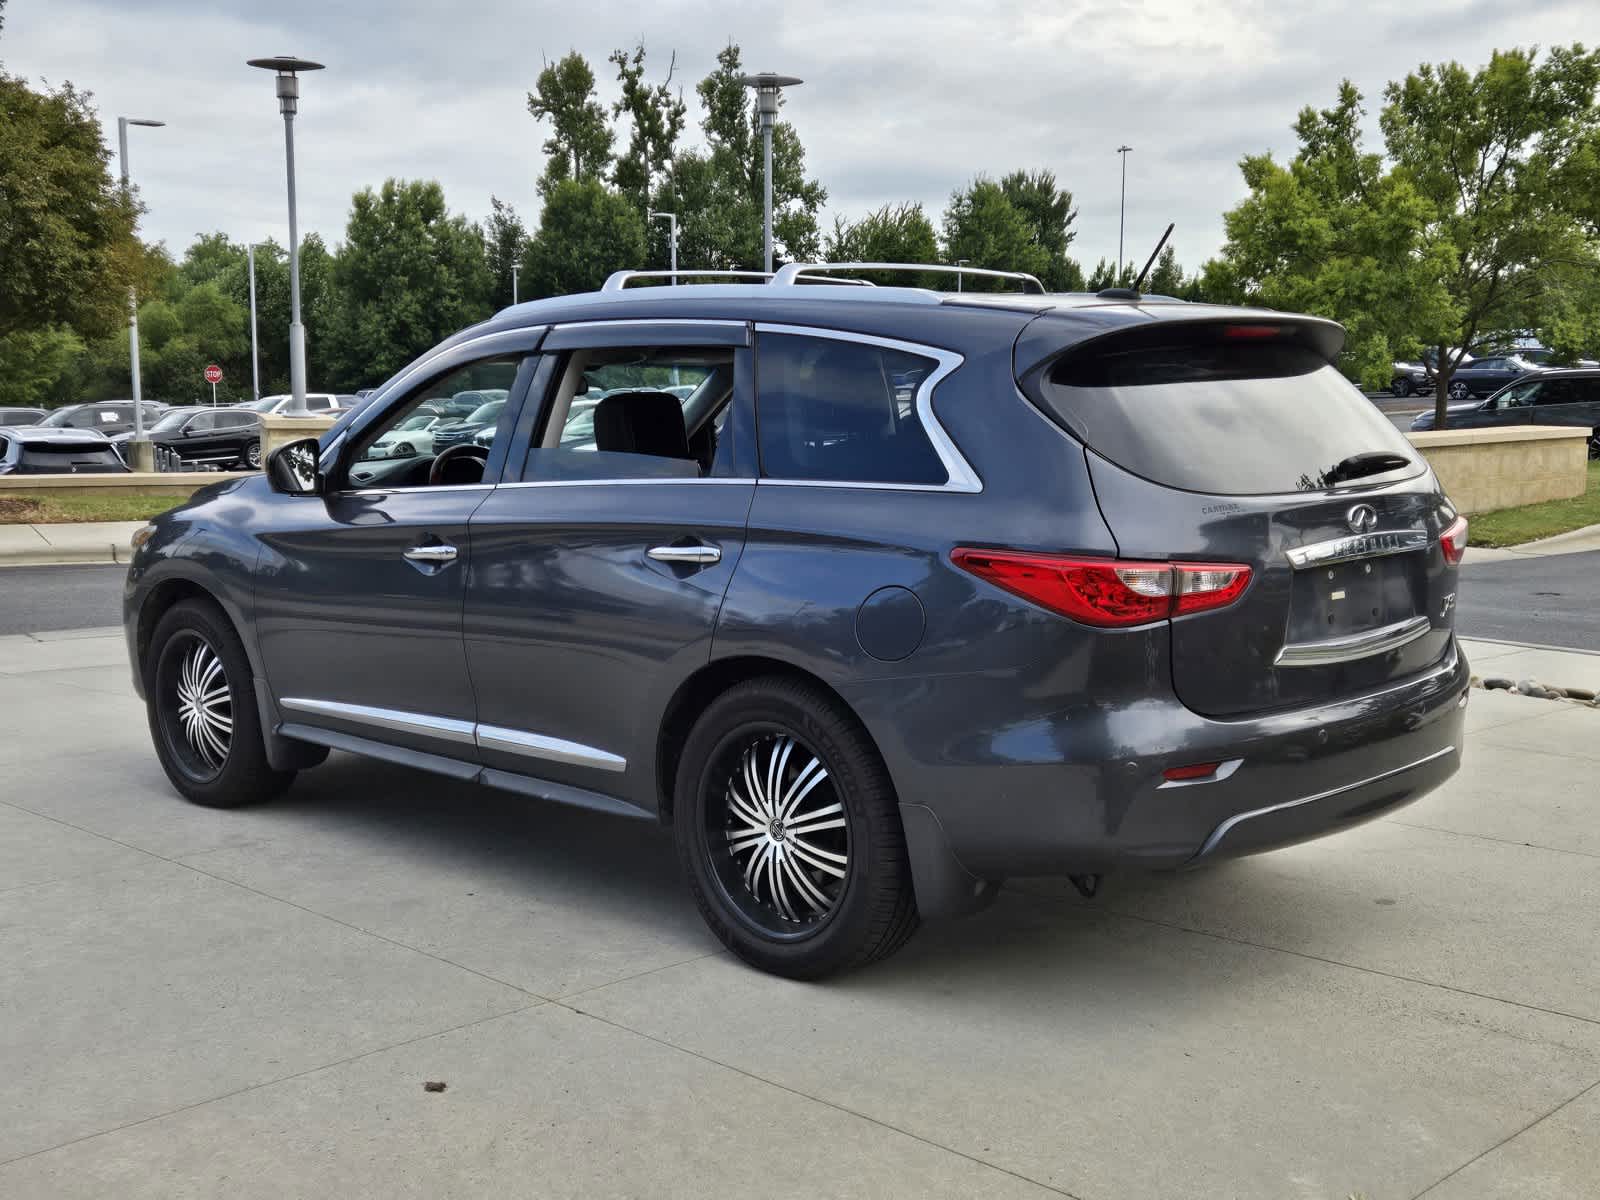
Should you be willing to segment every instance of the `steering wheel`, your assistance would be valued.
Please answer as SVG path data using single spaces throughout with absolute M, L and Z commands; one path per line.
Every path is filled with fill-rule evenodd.
M 489 449 L 469 442 L 449 447 L 435 457 L 429 468 L 428 485 L 460 484 L 481 482 L 489 453 Z M 477 465 L 475 473 L 466 465 L 474 461 Z M 462 477 L 470 472 L 471 478 Z

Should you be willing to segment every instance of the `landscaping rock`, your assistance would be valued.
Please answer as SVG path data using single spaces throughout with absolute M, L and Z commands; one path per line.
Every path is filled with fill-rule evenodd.
M 1487 677 L 1482 680 L 1482 685 L 1485 690 L 1506 690 L 1513 688 L 1513 681 L 1507 678 L 1501 677 Z
M 1568 698 L 1585 702 L 1593 702 L 1596 698 L 1596 691 L 1589 689 L 1572 687 L 1568 687 L 1563 689 Z

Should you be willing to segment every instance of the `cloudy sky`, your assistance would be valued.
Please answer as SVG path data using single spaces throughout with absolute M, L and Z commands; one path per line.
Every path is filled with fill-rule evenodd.
M 746 67 L 803 76 L 785 111 L 804 137 L 811 171 L 830 189 L 829 210 L 853 217 L 889 201 L 920 200 L 936 222 L 951 189 L 977 173 L 1045 165 L 1074 191 L 1080 210 L 1074 254 L 1088 263 L 1117 252 L 1118 144 L 1128 143 L 1127 257 L 1140 257 L 1170 219 L 1180 260 L 1193 268 L 1220 245 L 1222 212 L 1242 194 L 1236 163 L 1245 152 L 1293 152 L 1289 126 L 1302 104 L 1328 105 L 1340 78 L 1349 76 L 1369 96 L 1373 131 L 1380 88 L 1425 60 L 1485 61 L 1492 47 L 1596 39 L 1595 0 L 1407 0 L 1403 3 L 1255 0 L 929 0 L 904 4 L 871 0 L 550 2 L 534 0 L 8 0 L 0 59 L 10 73 L 90 88 L 114 146 L 116 115 L 166 119 L 167 129 L 132 131 L 132 172 L 149 207 L 143 231 L 179 252 L 197 232 L 221 229 L 237 239 L 285 238 L 282 128 L 269 75 L 245 67 L 245 58 L 293 52 L 329 65 L 303 81 L 297 140 L 302 228 L 340 240 L 352 191 L 390 176 L 439 178 L 452 208 L 481 217 L 494 193 L 532 218 L 544 131 L 525 110 L 525 95 L 544 60 L 577 48 L 607 77 L 607 52 L 643 41 L 659 74 L 674 49 L 698 135 L 694 83 L 714 65 L 714 53 L 731 38 L 744 48 Z

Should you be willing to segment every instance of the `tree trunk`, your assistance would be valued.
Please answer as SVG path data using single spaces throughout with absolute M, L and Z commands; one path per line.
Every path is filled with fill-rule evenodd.
M 1447 428 L 1447 419 L 1448 391 L 1455 364 L 1450 361 L 1446 347 L 1440 346 L 1437 351 L 1435 378 L 1435 430 L 1443 430 Z

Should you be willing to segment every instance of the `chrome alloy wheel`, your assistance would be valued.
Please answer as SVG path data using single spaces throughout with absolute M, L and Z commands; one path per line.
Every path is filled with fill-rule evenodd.
M 170 642 L 161 674 L 163 722 L 170 747 L 178 754 L 188 772 L 198 778 L 215 776 L 225 764 L 232 744 L 233 712 L 231 692 L 222 661 L 212 646 L 197 634 L 189 633 Z
M 770 732 L 747 738 L 724 754 L 723 795 L 707 806 L 708 833 L 722 886 L 739 909 L 764 932 L 781 937 L 807 933 L 827 919 L 840 901 L 849 875 L 850 845 L 848 818 L 823 760 L 791 734 Z

